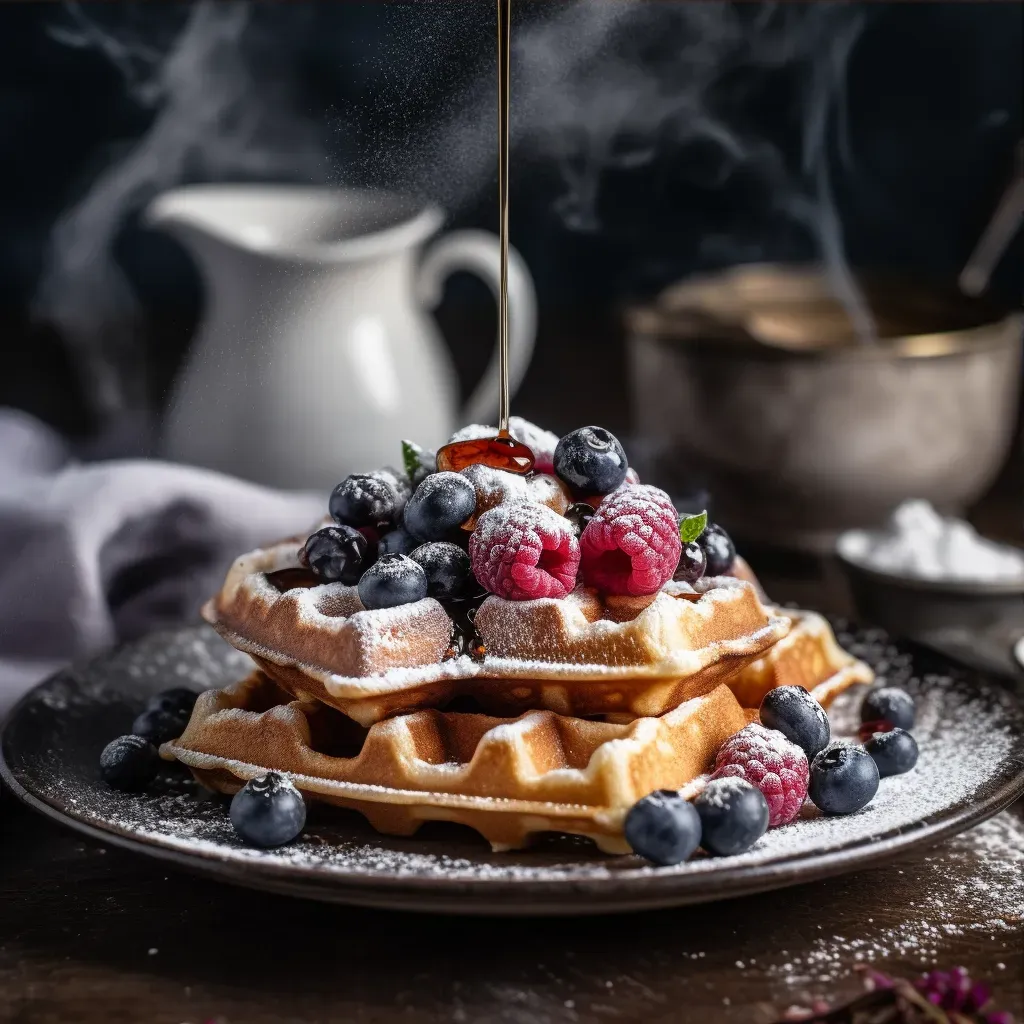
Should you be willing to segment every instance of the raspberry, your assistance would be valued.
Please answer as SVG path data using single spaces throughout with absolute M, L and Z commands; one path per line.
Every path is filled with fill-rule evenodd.
M 666 492 L 649 485 L 624 485 L 602 500 L 580 538 L 582 571 L 585 584 L 613 594 L 638 595 L 655 593 L 672 577 L 679 560 L 681 549 L 677 514 Z
M 738 777 L 744 779 L 760 789 L 768 804 L 770 813 L 769 828 L 790 822 L 797 816 L 807 794 L 809 775 L 808 761 L 803 751 L 780 732 L 765 727 L 758 723 L 752 723 L 723 743 L 718 752 L 711 778 Z
M 493 594 L 512 600 L 527 600 L 546 597 L 564 598 L 574 589 L 581 551 L 570 522 L 548 507 L 532 502 L 523 501 L 502 504 L 483 513 L 468 543 L 473 570 L 479 583 Z

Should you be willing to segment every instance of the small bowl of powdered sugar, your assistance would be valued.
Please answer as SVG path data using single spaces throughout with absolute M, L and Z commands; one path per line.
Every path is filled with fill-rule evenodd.
M 906 636 L 994 669 L 1020 671 L 1012 650 L 1024 636 L 1024 550 L 981 537 L 967 522 L 942 516 L 927 501 L 906 501 L 895 510 L 887 527 L 879 530 L 848 530 L 839 536 L 835 552 L 845 571 L 860 618 L 898 635 Z

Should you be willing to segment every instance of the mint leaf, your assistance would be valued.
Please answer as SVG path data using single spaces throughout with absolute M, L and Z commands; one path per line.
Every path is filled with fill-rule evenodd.
M 422 465 L 421 456 L 423 450 L 417 445 L 407 440 L 402 440 L 401 444 L 404 467 L 407 475 L 411 480 Z
M 680 538 L 683 544 L 688 544 L 698 539 L 704 531 L 708 522 L 708 516 L 706 510 L 698 514 L 683 517 L 680 523 L 679 530 Z

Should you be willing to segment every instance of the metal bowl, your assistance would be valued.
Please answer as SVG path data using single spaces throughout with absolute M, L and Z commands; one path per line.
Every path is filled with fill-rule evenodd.
M 1015 677 L 1024 676 L 1024 669 L 1017 660 L 1013 649 L 1024 639 L 1024 582 L 989 583 L 933 580 L 885 573 L 860 564 L 844 553 L 845 539 L 861 531 L 849 531 L 839 536 L 835 552 L 848 583 L 859 621 L 876 625 L 895 635 L 910 638 L 977 667 Z
M 712 489 L 720 522 L 746 539 L 828 552 L 843 528 L 880 525 L 894 506 L 907 497 L 925 498 L 944 511 L 957 513 L 979 496 L 995 478 L 1012 442 L 1021 385 L 1021 318 L 996 306 L 930 285 L 879 275 L 864 275 L 859 282 L 877 325 L 876 340 L 859 340 L 845 309 L 834 297 L 823 272 L 809 268 L 756 265 L 689 281 L 665 292 L 654 304 L 628 312 L 633 405 L 638 435 L 662 441 L 657 471 L 671 486 L 696 479 Z

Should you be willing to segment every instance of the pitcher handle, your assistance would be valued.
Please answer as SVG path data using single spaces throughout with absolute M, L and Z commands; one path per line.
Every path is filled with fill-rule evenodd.
M 473 273 L 486 283 L 497 301 L 500 284 L 500 254 L 498 237 L 482 230 L 465 230 L 451 233 L 432 245 L 421 263 L 417 285 L 418 297 L 425 307 L 433 311 L 440 303 L 445 282 L 452 273 L 461 270 Z M 508 278 L 509 314 L 509 377 L 510 395 L 516 392 L 527 370 L 535 344 L 537 309 L 535 286 L 525 262 L 516 250 L 510 246 Z M 499 371 L 496 338 L 494 353 L 482 378 L 469 398 L 463 411 L 461 423 L 494 423 L 498 405 Z

